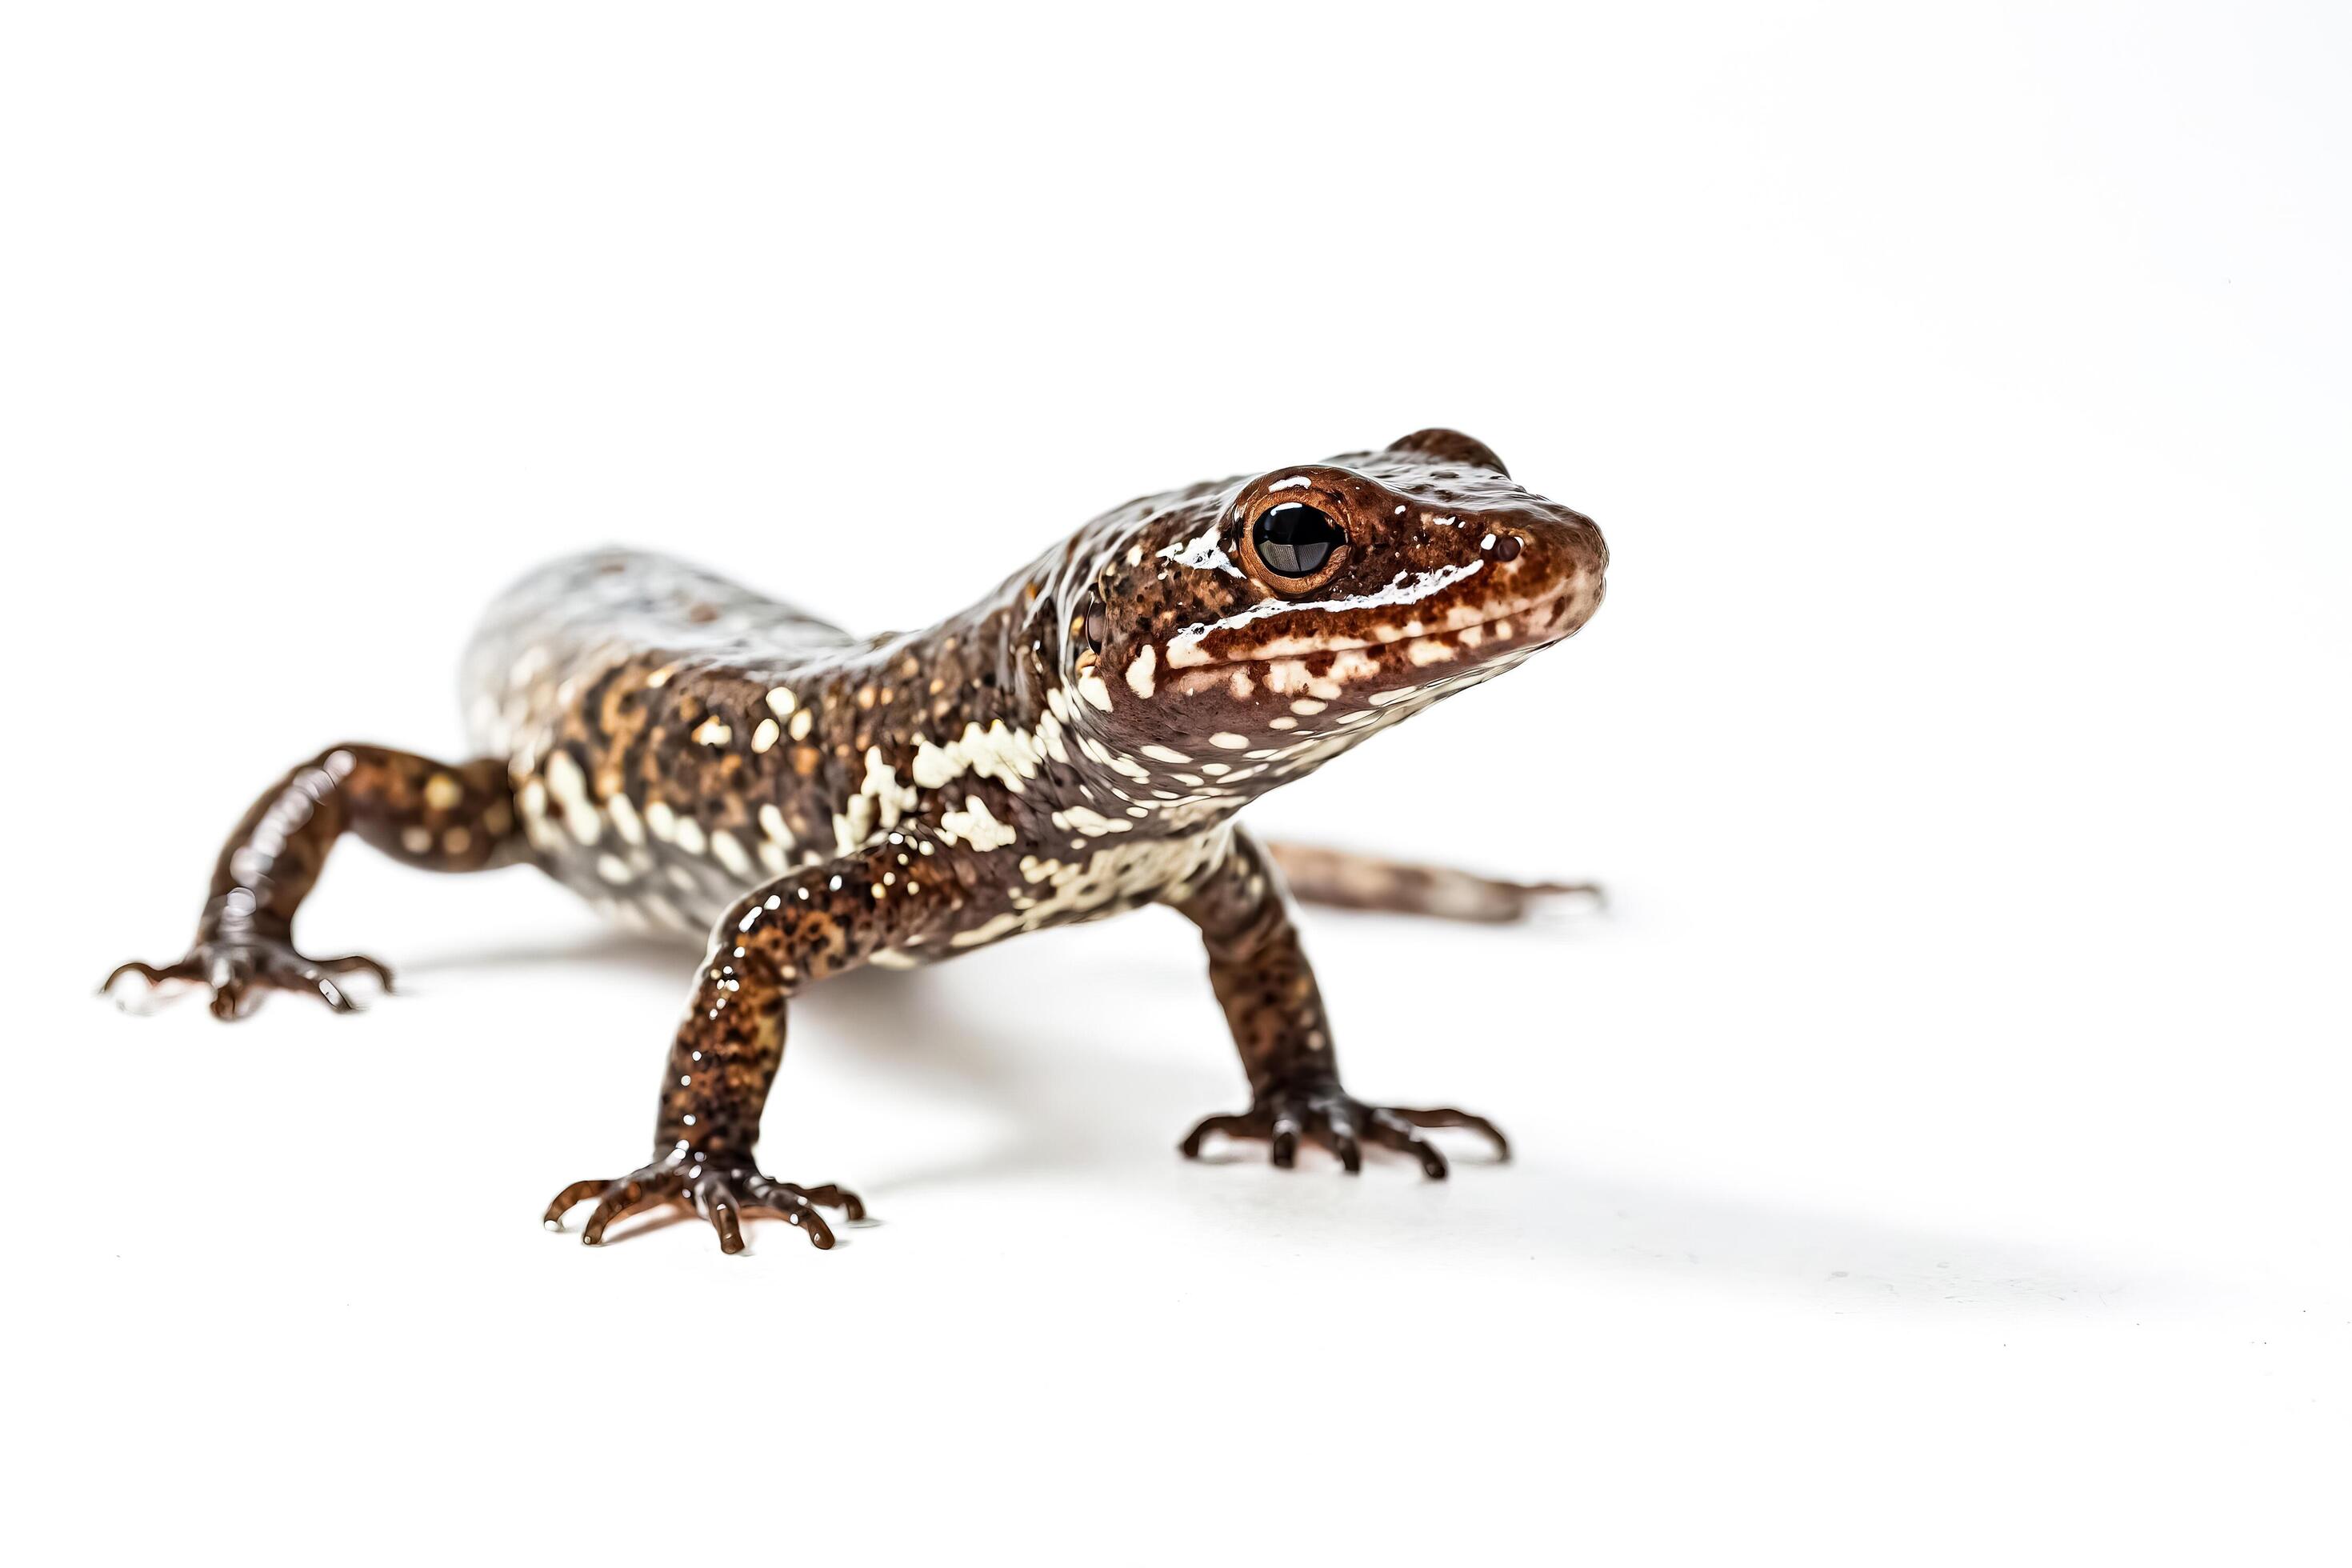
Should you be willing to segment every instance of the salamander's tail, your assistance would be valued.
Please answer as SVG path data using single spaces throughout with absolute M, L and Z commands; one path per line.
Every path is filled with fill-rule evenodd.
M 1603 890 L 1594 883 L 1524 883 L 1491 879 L 1454 868 L 1409 864 L 1309 846 L 1274 842 L 1267 847 L 1297 900 L 1306 903 L 1488 923 L 1505 923 L 1525 919 L 1538 900 L 1557 895 L 1581 895 L 1599 904 L 1605 902 Z

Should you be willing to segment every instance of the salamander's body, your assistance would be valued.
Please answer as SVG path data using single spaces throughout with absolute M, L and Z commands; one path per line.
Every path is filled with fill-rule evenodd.
M 785 999 L 813 981 L 856 965 L 929 963 L 1022 932 L 1164 901 L 1198 923 L 1255 1093 L 1251 1110 L 1194 1129 L 1266 1138 L 1285 1165 L 1304 1134 L 1355 1166 L 1361 1139 L 1412 1152 L 1434 1176 L 1445 1164 L 1416 1129 L 1483 1120 L 1366 1106 L 1340 1089 L 1326 1021 L 1270 856 L 1233 820 L 1243 805 L 1447 694 L 1487 679 L 1580 627 L 1599 604 L 1606 551 L 1589 520 L 1518 488 L 1486 447 L 1454 432 L 1424 431 L 1381 450 L 1140 499 L 1099 518 L 968 610 L 920 631 L 863 639 L 677 561 L 616 551 L 544 567 L 497 601 L 466 656 L 467 719 L 478 761 L 452 766 L 370 745 L 331 747 L 261 798 L 224 852 L 194 953 L 168 970 L 125 969 L 211 986 L 215 1013 L 235 1017 L 261 985 L 309 990 L 348 1006 L 334 977 L 371 960 L 306 961 L 289 944 L 291 915 L 343 827 L 415 864 L 458 871 L 530 860 L 624 923 L 711 932 L 710 946 L 667 1066 L 654 1161 L 629 1177 L 568 1187 L 549 1215 L 597 1196 L 589 1239 L 622 1214 L 667 1197 L 693 1200 L 735 1250 L 741 1208 L 770 1208 L 830 1242 L 816 1205 L 858 1205 L 845 1192 L 772 1182 L 751 1163 L 761 1110 L 782 1054 Z M 1338 902 L 1507 915 L 1523 889 L 1447 874 L 1302 855 L 1303 893 Z

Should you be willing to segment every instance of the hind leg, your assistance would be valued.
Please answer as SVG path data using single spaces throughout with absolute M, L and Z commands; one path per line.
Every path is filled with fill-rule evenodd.
M 151 989 L 180 982 L 208 988 L 213 1014 L 226 1019 L 242 1016 L 267 988 L 315 994 L 338 1011 L 354 1010 L 340 976 L 368 972 L 388 987 L 391 973 L 374 960 L 356 955 L 313 961 L 292 945 L 291 922 L 336 840 L 347 830 L 403 862 L 436 871 L 471 871 L 509 864 L 525 854 L 506 764 L 488 759 L 454 766 L 386 748 L 344 743 L 299 766 L 256 801 L 225 845 L 216 866 L 194 945 L 186 957 L 162 968 L 135 961 L 119 967 L 101 988 L 110 994 L 130 976 L 143 979 Z

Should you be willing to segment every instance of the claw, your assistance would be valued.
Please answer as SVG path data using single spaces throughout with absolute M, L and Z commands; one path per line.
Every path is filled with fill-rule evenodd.
M 1269 1142 L 1269 1158 L 1274 1166 L 1288 1169 L 1295 1166 L 1299 1130 L 1297 1121 L 1281 1114 L 1273 1124 Z

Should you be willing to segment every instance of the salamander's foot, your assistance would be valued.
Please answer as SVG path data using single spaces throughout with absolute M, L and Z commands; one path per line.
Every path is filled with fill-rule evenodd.
M 264 992 L 274 989 L 316 995 L 336 1012 L 359 1012 L 349 988 L 336 978 L 357 973 L 369 973 L 388 993 L 393 987 L 392 971 L 374 959 L 355 954 L 323 960 L 310 960 L 281 938 L 252 935 L 200 941 L 185 958 L 161 968 L 134 960 L 117 967 L 100 990 L 127 1008 L 157 1000 L 184 986 L 203 986 L 211 992 L 210 1011 L 222 1020 L 239 1018 L 253 1011 Z M 127 984 L 133 979 L 144 982 L 144 990 L 135 990 Z
M 1310 1088 L 1275 1088 L 1261 1094 L 1246 1113 L 1209 1116 L 1195 1126 L 1179 1147 L 1186 1158 L 1197 1158 L 1208 1135 L 1267 1141 L 1272 1164 L 1292 1168 L 1302 1135 L 1332 1153 L 1350 1175 L 1360 1171 L 1362 1144 L 1367 1142 L 1412 1155 L 1430 1179 L 1445 1179 L 1449 1166 L 1441 1152 L 1421 1134 L 1421 1129 L 1462 1127 L 1479 1131 L 1492 1142 L 1499 1159 L 1509 1159 L 1509 1146 L 1502 1132 L 1485 1118 L 1451 1109 L 1415 1110 L 1366 1105 L 1334 1085 Z
M 559 1193 L 545 1211 L 544 1225 L 561 1230 L 564 1215 L 582 1202 L 597 1199 L 582 1235 L 585 1245 L 601 1246 L 607 1227 L 615 1221 L 661 1203 L 688 1203 L 716 1228 L 723 1253 L 742 1251 L 741 1216 L 748 1211 L 773 1214 L 803 1229 L 819 1249 L 830 1249 L 836 1240 L 819 1206 L 840 1208 L 850 1222 L 865 1219 L 865 1207 L 856 1194 L 833 1184 L 807 1187 L 772 1181 L 750 1164 L 710 1160 L 689 1148 L 683 1147 L 621 1179 L 577 1181 Z

